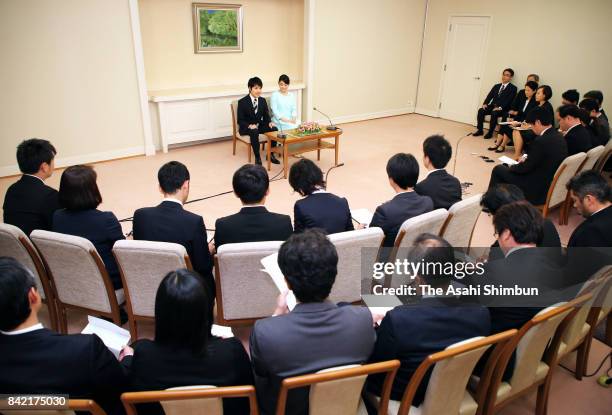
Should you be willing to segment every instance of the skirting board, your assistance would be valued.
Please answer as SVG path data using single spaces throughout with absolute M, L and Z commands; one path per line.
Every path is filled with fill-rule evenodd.
M 121 158 L 146 154 L 144 145 L 143 145 L 133 147 L 88 154 L 79 156 L 63 157 L 58 157 L 55 161 L 56 168 L 67 167 L 72 165 L 83 164 L 105 161 Z M 14 165 L 0 166 L 0 177 L 2 177 L 21 174 L 17 164 Z
M 437 111 L 424 108 L 420 107 L 418 107 L 415 109 L 415 113 L 432 117 L 434 117 L 438 118 L 439 116 Z
M 395 109 L 376 112 L 372 113 L 358 114 L 334 117 L 332 115 L 332 121 L 336 124 L 341 124 L 362 121 L 373 119 L 393 116 L 404 115 L 414 113 L 414 107 L 407 107 L 405 108 Z M 320 118 L 313 121 L 322 124 L 329 124 L 328 120 L 324 118 Z

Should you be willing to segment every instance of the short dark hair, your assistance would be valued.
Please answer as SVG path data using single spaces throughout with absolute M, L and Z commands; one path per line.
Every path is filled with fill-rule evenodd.
M 424 264 L 418 276 L 424 280 L 426 284 L 434 287 L 438 287 L 447 285 L 451 282 L 453 275 L 444 272 L 445 264 L 455 264 L 455 256 L 453 247 L 444 239 L 436 235 L 428 233 L 424 233 L 417 236 L 413 244 L 413 247 L 409 250 L 408 261 L 412 263 L 420 263 Z
M 161 167 L 158 172 L 158 182 L 163 192 L 167 194 L 172 194 L 178 191 L 183 185 L 185 181 L 190 180 L 190 175 L 186 166 L 178 161 L 170 161 Z
M 582 199 L 588 195 L 591 195 L 601 203 L 604 203 L 611 200 L 612 192 L 610 185 L 607 181 L 601 174 L 594 170 L 586 170 L 576 175 L 570 179 L 566 185 L 567 191 L 571 190 L 575 194 L 581 199 Z
M 322 231 L 317 229 L 308 229 L 301 233 L 294 234 L 285 242 L 281 245 L 278 255 L 278 264 L 290 287 L 293 291 L 298 301 L 303 303 L 324 301 L 329 296 L 337 274 L 338 255 L 335 247 Z
M 417 161 L 412 154 L 404 153 L 397 153 L 389 159 L 386 168 L 387 176 L 392 179 L 400 188 L 405 189 L 416 186 L 419 174 L 419 166 Z
M 528 87 L 534 91 L 534 92 L 537 91 L 538 87 L 538 83 L 534 81 L 527 81 L 525 84 L 526 87 Z
M 579 103 L 579 107 L 589 112 L 594 111 L 599 111 L 599 106 L 596 100 L 592 98 L 585 98 Z
M 262 80 L 258 77 L 257 76 L 250 78 L 248 81 L 248 88 L 249 90 L 255 86 L 259 86 L 261 89 L 263 86 Z
M 233 189 L 235 193 L 244 204 L 251 204 L 259 202 L 264 198 L 269 187 L 269 178 L 267 172 L 263 166 L 251 164 L 245 164 L 234 173 L 232 181 Z
M 539 78 L 540 79 L 538 74 L 532 73 L 534 74 L 530 74 L 529 73 L 528 78 L 531 77 L 535 78 L 535 81 L 536 83 L 539 82 Z
M 155 342 L 176 349 L 188 349 L 197 354 L 205 354 L 207 344 L 210 334 L 213 321 L 212 297 L 202 277 L 193 271 L 185 269 L 178 269 L 167 274 L 161 282 L 156 293 L 155 304 Z
M 584 98 L 589 98 L 593 99 L 597 102 L 599 107 L 603 104 L 603 93 L 599 90 L 591 90 L 584 94 Z
M 42 163 L 51 163 L 57 153 L 55 147 L 47 140 L 35 138 L 31 138 L 23 141 L 18 145 L 16 155 L 17 160 L 20 171 L 25 174 L 34 174 L 38 172 Z
M 514 70 L 510 68 L 505 68 L 502 73 L 507 72 L 509 72 L 513 78 L 514 74 Z
M 579 102 L 580 96 L 579 92 L 575 89 L 571 89 L 566 91 L 562 94 L 562 98 L 572 103 L 576 104 Z
M 538 106 L 529 111 L 526 116 L 525 121 L 530 124 L 534 124 L 537 120 L 543 125 L 552 125 L 553 121 L 553 116 L 549 111 L 542 107 Z
M 481 199 L 480 204 L 485 212 L 491 213 L 493 216 L 503 206 L 513 202 L 525 200 L 525 196 L 522 190 L 518 186 L 511 184 L 500 184 L 493 187 L 490 187 L 483 195 Z
M 590 114 L 590 112 L 583 108 L 579 108 L 579 114 L 581 122 L 587 125 L 589 124 L 591 119 Z
M 310 195 L 319 188 L 325 188 L 325 183 L 321 169 L 311 160 L 303 158 L 291 166 L 289 174 L 289 183 L 294 190 L 303 196 Z
M 423 145 L 423 152 L 428 157 L 432 164 L 437 169 L 444 168 L 452 157 L 452 148 L 449 142 L 441 135 L 432 135 L 424 140 Z
M 524 200 L 507 204 L 501 207 L 496 213 L 493 218 L 493 222 L 496 233 L 499 235 L 505 230 L 509 230 L 516 242 L 525 244 L 529 243 L 540 244 L 543 237 L 543 226 L 544 220 L 539 210 Z
M 75 165 L 67 168 L 62 174 L 59 189 L 59 202 L 61 206 L 69 210 L 84 210 L 97 208 L 102 202 L 102 198 L 96 182 L 97 174 L 91 166 L 81 165 Z
M 27 320 L 31 313 L 31 309 L 28 296 L 29 291 L 32 287 L 36 288 L 36 283 L 32 274 L 29 270 L 20 263 L 14 259 L 9 257 L 0 257 L 0 330 L 5 331 L 11 331 Z
M 546 101 L 548 101 L 552 98 L 553 94 L 552 88 L 548 85 L 542 85 L 538 87 L 538 89 L 542 89 L 542 91 L 545 97 Z
M 567 104 L 559 107 L 557 111 L 558 111 L 560 117 L 563 118 L 570 116 L 580 119 L 582 114 L 581 110 L 577 105 L 571 104 Z
M 283 82 L 288 85 L 290 84 L 290 79 L 287 74 L 283 74 L 279 76 L 278 83 Z

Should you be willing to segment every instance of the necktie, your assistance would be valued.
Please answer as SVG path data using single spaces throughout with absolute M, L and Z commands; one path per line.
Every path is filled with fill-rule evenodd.
M 505 89 L 505 85 L 503 83 L 502 86 L 500 88 L 498 95 L 502 95 L 501 94 L 504 90 Z
M 253 105 L 254 113 L 257 114 L 258 108 L 258 100 L 256 99 L 253 100 Z

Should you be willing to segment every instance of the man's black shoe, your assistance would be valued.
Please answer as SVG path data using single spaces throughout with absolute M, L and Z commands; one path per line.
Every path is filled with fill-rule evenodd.
M 483 135 L 483 131 L 482 130 L 478 130 L 471 135 L 476 136 L 481 136 Z

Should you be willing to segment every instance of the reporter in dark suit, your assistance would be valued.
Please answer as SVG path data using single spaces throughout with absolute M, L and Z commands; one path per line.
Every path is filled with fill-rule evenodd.
M 564 105 L 559 107 L 557 112 L 559 119 L 560 130 L 563 132 L 567 145 L 569 156 L 582 152 L 587 152 L 592 148 L 591 137 L 588 131 L 581 123 L 581 112 L 582 110 L 575 105 Z
M 44 328 L 39 322 L 38 315 L 42 303 L 33 277 L 29 270 L 13 259 L 4 257 L 0 261 L 0 392 L 8 394 L 68 394 L 71 399 L 81 398 L 94 399 L 108 414 L 119 414 L 123 413 L 119 397 L 121 393 L 127 390 L 127 380 L 119 364 L 113 355 L 96 335 L 75 334 L 71 335 L 61 335 Z
M 579 92 L 575 89 L 571 89 L 566 91 L 562 94 L 562 105 L 572 105 L 577 106 L 579 102 L 580 96 Z
M 234 243 L 268 241 L 285 241 L 293 232 L 290 216 L 269 212 L 265 207 L 265 200 L 269 193 L 269 178 L 266 170 L 261 165 L 246 164 L 237 170 L 234 174 L 232 182 L 234 193 L 241 200 L 243 207 L 238 213 L 217 219 L 215 226 L 215 247 L 218 248 L 227 243 Z
M 122 363 L 128 371 L 131 389 L 136 391 L 161 390 L 173 387 L 195 385 L 234 386 L 253 384 L 253 377 L 249 358 L 240 341 L 235 338 L 223 339 L 210 335 L 213 322 L 212 304 L 214 300 L 200 276 L 185 269 L 180 269 L 167 274 L 158 288 L 155 301 L 155 340 L 140 339 L 122 351 Z M 231 414 L 248 414 L 248 399 L 225 399 L 223 403 L 224 413 Z M 159 404 L 147 404 L 138 409 L 139 414 L 164 414 Z
M 419 165 L 415 158 L 411 154 L 399 153 L 390 158 L 387 164 L 386 169 L 390 185 L 397 194 L 394 198 L 377 207 L 369 227 L 379 227 L 383 229 L 385 236 L 383 243 L 383 247 L 392 247 L 401 226 L 404 221 L 408 219 L 433 210 L 433 200 L 428 196 L 422 196 L 414 191 L 414 187 L 417 181 L 419 173 Z
M 497 118 L 504 115 L 510 108 L 513 101 L 517 93 L 517 88 L 511 82 L 515 72 L 510 68 L 505 68 L 502 73 L 502 82 L 493 86 L 484 101 L 482 107 L 478 110 L 477 117 L 477 131 L 472 134 L 475 136 L 483 135 L 483 127 L 485 115 L 490 115 L 490 124 L 488 133 L 483 137 L 486 139 L 492 138 L 493 133 L 497 124 Z
M 301 233 L 292 235 L 281 247 L 278 254 L 278 262 L 289 287 L 294 293 L 298 303 L 290 313 L 286 306 L 286 293 L 279 296 L 278 305 L 273 317 L 256 321 L 250 339 L 251 358 L 258 400 L 263 415 L 274 414 L 280 384 L 284 378 L 318 371 L 322 369 L 349 364 L 360 364 L 366 361 L 372 350 L 375 340 L 372 316 L 367 308 L 356 306 L 338 306 L 328 300 L 337 272 L 338 255 L 334 246 L 320 230 L 308 229 Z M 301 388 L 289 394 L 286 413 L 294 415 L 308 414 L 308 388 Z
M 415 185 L 415 190 L 419 195 L 428 196 L 433 200 L 433 209 L 443 208 L 448 209 L 455 203 L 461 200 L 462 195 L 460 182 L 457 178 L 447 173 L 445 168 L 452 155 L 452 148 L 449 142 L 441 135 L 434 135 L 429 137 L 424 141 L 423 146 L 424 157 L 423 161 L 425 166 L 428 171 L 425 179 Z
M 57 190 L 45 185 L 44 181 L 53 174 L 56 151 L 52 144 L 46 140 L 33 138 L 22 142 L 17 148 L 17 160 L 20 170 L 23 174 L 20 179 L 9 187 L 6 193 L 3 206 L 4 222 L 18 227 L 28 236 L 34 229 L 51 230 L 52 224 L 53 212 L 60 208 Z
M 124 239 L 121 226 L 113 212 L 104 212 L 97 209 L 102 200 L 96 181 L 97 175 L 91 166 L 78 165 L 69 167 L 63 172 L 60 183 L 59 200 L 64 209 L 55 211 L 53 219 L 53 231 L 83 237 L 92 242 L 105 265 L 107 271 L 115 289 L 122 288 L 121 279 L 117 264 L 112 253 L 112 247 L 116 241 Z
M 589 116 L 589 121 L 586 127 L 591 135 L 591 142 L 593 147 L 601 145 L 605 146 L 608 142 L 610 138 L 610 127 L 606 117 L 601 113 L 598 107 L 597 101 L 591 98 L 586 98 L 580 102 L 580 108 L 586 111 Z
M 544 203 L 551 182 L 558 167 L 567 156 L 567 145 L 563 137 L 552 126 L 552 115 L 545 109 L 540 107 L 533 110 L 527 115 L 526 122 L 531 125 L 532 129 L 537 136 L 530 148 L 526 159 L 513 166 L 499 165 L 494 168 L 491 174 L 489 189 L 501 183 L 507 183 L 516 185 L 523 191 L 527 200 L 535 205 L 539 205 Z
M 482 206 L 483 211 L 494 217 L 497 211 L 502 207 L 513 202 L 525 201 L 525 196 L 521 189 L 512 184 L 501 184 L 488 189 L 481 199 L 480 205 Z M 543 236 L 541 241 L 537 243 L 537 247 L 558 248 L 547 250 L 558 258 L 562 254 L 560 237 L 554 224 L 549 218 L 544 218 L 543 225 Z M 488 258 L 488 262 L 505 257 L 499 246 L 497 239 L 491 246 Z
M 612 247 L 612 192 L 607 180 L 594 170 L 588 170 L 582 172 L 575 176 L 568 182 L 567 186 L 575 208 L 585 219 L 574 231 L 571 236 L 568 243 L 568 248 L 575 247 Z
M 602 106 L 603 102 L 603 93 L 599 90 L 591 90 L 584 94 L 584 98 L 587 99 L 593 99 L 596 101 L 597 105 L 597 110 L 601 115 L 605 124 L 609 126 L 609 120 Z
M 212 275 L 212 260 L 207 241 L 205 225 L 202 217 L 184 209 L 183 205 L 188 199 L 190 183 L 190 177 L 188 169 L 181 163 L 174 160 L 163 165 L 158 172 L 158 179 L 161 192 L 164 196 L 164 200 L 158 206 L 139 209 L 135 211 L 133 221 L 133 236 L 135 240 L 143 240 L 178 243 L 185 247 L 192 263 L 193 267 L 205 280 L 214 294 L 214 279 Z
M 297 201 L 294 206 L 294 229 L 297 233 L 309 228 L 318 228 L 323 230 L 328 234 L 354 230 L 349 205 L 347 200 L 326 191 L 326 186 L 321 169 L 312 161 L 308 159 L 302 159 L 291 166 L 289 174 L 289 182 L 292 188 L 305 198 Z
M 251 144 L 255 157 L 256 164 L 262 164 L 259 147 L 259 135 L 271 131 L 276 131 L 276 127 L 271 120 L 266 100 L 261 95 L 261 90 L 263 85 L 261 79 L 257 77 L 252 77 L 248 82 L 249 94 L 239 100 L 237 110 L 237 121 L 239 128 L 239 133 L 250 137 Z M 279 165 L 279 161 L 275 158 L 274 154 L 271 154 L 271 162 Z
M 469 304 L 465 301 L 452 296 L 443 296 L 439 297 L 427 295 L 423 287 L 427 285 L 445 291 L 452 282 L 453 275 L 437 272 L 435 264 L 452 264 L 456 261 L 453 249 L 443 238 L 429 234 L 423 234 L 417 237 L 408 257 L 410 263 L 431 264 L 433 272 L 421 274 L 415 277 L 413 284 L 417 287 L 420 297 L 418 302 L 396 307 L 385 315 L 377 331 L 377 339 L 369 362 L 377 362 L 398 359 L 402 362 L 392 386 L 391 399 L 400 401 L 415 370 L 429 354 L 443 349 L 454 343 L 478 336 L 488 336 L 490 332 L 490 320 L 488 308 L 480 305 Z M 385 376 L 374 375 L 367 378 L 366 391 L 380 396 Z M 427 372 L 416 393 L 412 406 L 419 406 L 424 398 L 430 374 Z

